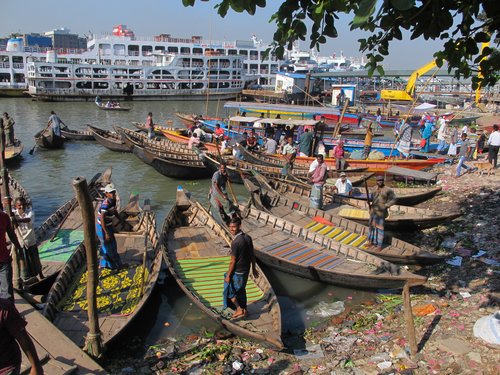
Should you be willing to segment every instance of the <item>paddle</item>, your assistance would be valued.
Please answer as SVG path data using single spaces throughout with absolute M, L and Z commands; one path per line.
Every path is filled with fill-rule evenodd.
M 144 244 L 144 247 L 142 267 L 142 273 L 140 290 L 141 296 L 144 294 L 145 279 L 146 263 L 147 259 L 148 241 L 149 221 L 150 209 L 151 211 L 150 203 L 149 199 L 146 199 L 144 203 L 144 212 L 146 224 L 145 222 Z
M 45 128 L 41 131 L 39 136 L 35 139 L 35 143 L 31 150 L 29 152 L 30 155 L 33 155 L 34 152 L 39 140 L 43 137 L 43 135 L 48 128 L 49 128 L 51 124 L 50 120 L 49 122 Z

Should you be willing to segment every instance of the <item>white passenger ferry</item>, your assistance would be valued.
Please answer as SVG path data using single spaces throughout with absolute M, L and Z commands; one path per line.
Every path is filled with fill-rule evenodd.
M 122 24 L 114 28 L 112 35 L 91 35 L 88 39 L 86 50 L 49 50 L 45 48 L 23 47 L 21 38 L 12 39 L 5 50 L 0 50 L 0 94 L 18 93 L 29 88 L 29 94 L 42 99 L 59 100 L 75 99 L 79 95 L 84 95 L 84 99 L 92 100 L 97 95 L 104 97 L 118 97 L 127 96 L 133 99 L 153 98 L 157 96 L 164 97 L 202 95 L 213 91 L 221 97 L 232 97 L 244 88 L 245 82 L 251 82 L 267 88 L 275 87 L 275 74 L 280 68 L 279 62 L 273 57 L 264 59 L 264 53 L 268 47 L 254 36 L 251 41 L 208 41 L 199 36 L 188 38 L 174 38 L 167 34 L 152 37 L 137 37 Z M 171 90 L 184 90 L 177 93 Z

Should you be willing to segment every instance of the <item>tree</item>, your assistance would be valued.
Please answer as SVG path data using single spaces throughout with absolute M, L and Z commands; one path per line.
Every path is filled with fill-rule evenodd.
M 495 48 L 489 47 L 480 50 L 481 44 L 494 40 L 497 46 L 500 35 L 500 2 L 496 0 L 284 0 L 278 10 L 269 20 L 277 25 L 272 45 L 267 53 L 273 53 L 279 58 L 283 58 L 286 49 L 291 49 L 293 42 L 297 40 L 305 41 L 308 34 L 311 48 L 318 49 L 329 38 L 337 38 L 338 34 L 335 23 L 341 13 L 351 15 L 350 30 L 365 30 L 369 36 L 365 39 L 359 39 L 360 51 L 367 52 L 368 62 L 366 66 L 371 74 L 376 70 L 382 75 L 384 71 L 380 64 L 389 53 L 390 43 L 394 40 L 402 40 L 404 31 L 410 32 L 410 39 L 422 38 L 443 41 L 443 48 L 434 54 L 438 67 L 442 66 L 445 60 L 448 64 L 448 70 L 454 72 L 456 78 L 465 78 L 472 77 L 473 88 L 492 86 L 500 79 L 500 54 Z M 225 17 L 229 9 L 254 15 L 257 7 L 266 8 L 266 0 L 218 0 L 215 8 L 221 17 Z M 185 6 L 194 6 L 196 0 L 182 0 Z M 482 78 L 477 75 L 480 68 Z

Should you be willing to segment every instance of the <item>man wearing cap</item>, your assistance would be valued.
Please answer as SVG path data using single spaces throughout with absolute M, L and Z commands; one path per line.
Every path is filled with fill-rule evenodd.
M 352 183 L 348 180 L 345 172 L 342 172 L 336 182 L 334 188 L 335 192 L 338 194 L 346 195 L 351 196 L 353 187 L 352 188 Z
M 339 140 L 338 144 L 334 147 L 333 153 L 336 160 L 336 170 L 339 171 L 344 170 L 346 165 L 345 154 L 344 146 L 344 142 L 343 140 Z
M 384 231 L 385 219 L 388 215 L 388 208 L 396 203 L 396 197 L 394 191 L 386 186 L 384 185 L 384 176 L 377 176 L 376 179 L 377 185 L 371 196 L 369 227 L 369 234 L 367 246 L 370 247 L 376 247 L 379 252 L 382 248 L 384 237 Z
M 321 209 L 323 205 L 323 187 L 325 183 L 327 176 L 327 168 L 326 163 L 324 163 L 323 155 L 319 154 L 316 159 L 317 163 L 317 167 L 313 171 L 312 173 L 309 173 L 310 179 L 312 186 L 310 197 L 310 207 L 312 208 Z
M 105 198 L 98 209 L 96 227 L 96 232 L 101 244 L 100 255 L 101 255 L 100 268 L 118 269 L 123 266 L 122 262 L 117 250 L 117 243 L 114 234 L 112 222 L 112 216 L 117 216 L 116 203 L 116 190 L 113 184 L 111 183 L 104 188 Z

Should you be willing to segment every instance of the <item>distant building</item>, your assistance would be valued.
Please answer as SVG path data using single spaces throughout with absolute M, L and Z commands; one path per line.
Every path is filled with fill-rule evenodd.
M 25 47 L 42 47 L 52 48 L 53 46 L 52 42 L 52 38 L 38 34 L 34 33 L 30 34 L 24 34 L 22 37 L 24 44 Z
M 46 36 L 52 39 L 52 47 L 55 49 L 65 49 L 63 48 L 72 49 L 87 49 L 87 43 L 86 39 L 78 36 L 78 34 L 72 34 L 69 29 L 64 28 L 60 28 L 45 33 L 45 37 Z

